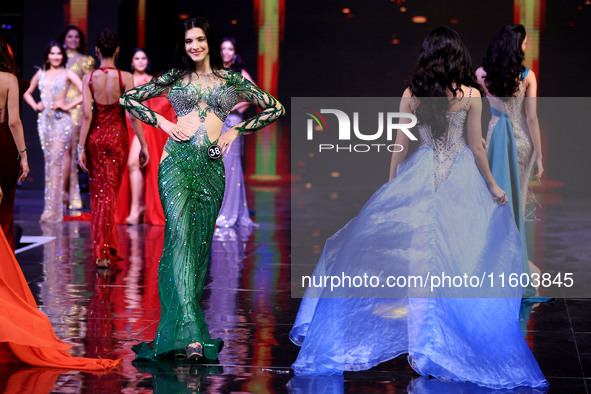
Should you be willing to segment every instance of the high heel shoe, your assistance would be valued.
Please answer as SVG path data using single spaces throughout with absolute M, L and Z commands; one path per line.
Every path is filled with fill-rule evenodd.
M 203 346 L 200 342 L 196 342 L 187 346 L 186 353 L 186 357 L 191 360 L 202 358 L 204 354 L 203 353 Z
M 137 216 L 133 217 L 131 215 L 126 218 L 125 220 L 128 225 L 136 225 L 142 222 L 144 222 L 146 213 L 146 208 L 147 207 L 143 206 L 139 209 Z

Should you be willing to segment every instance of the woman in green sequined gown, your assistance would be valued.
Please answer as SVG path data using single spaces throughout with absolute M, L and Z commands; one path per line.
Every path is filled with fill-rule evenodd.
M 217 142 L 225 154 L 238 136 L 257 131 L 284 115 L 284 108 L 278 101 L 235 72 L 223 69 L 217 41 L 209 24 L 204 18 L 192 18 L 184 22 L 177 53 L 175 68 L 149 82 L 128 91 L 121 97 L 120 104 L 135 117 L 166 132 L 170 137 L 165 146 L 159 169 L 159 189 L 166 221 L 164 250 L 160 262 L 158 277 L 161 308 L 161 318 L 155 339 L 149 343 L 141 343 L 133 347 L 138 359 L 157 360 L 173 354 L 178 357 L 217 359 L 223 343 L 220 338 L 212 340 L 200 306 L 200 302 L 207 270 L 214 228 L 223 197 L 225 184 L 223 159 L 211 159 L 207 153 L 208 148 Z M 263 110 L 260 114 L 240 123 L 220 137 L 223 122 L 238 100 L 256 104 Z M 178 122 L 173 124 L 141 103 L 155 96 L 165 96 L 174 108 Z

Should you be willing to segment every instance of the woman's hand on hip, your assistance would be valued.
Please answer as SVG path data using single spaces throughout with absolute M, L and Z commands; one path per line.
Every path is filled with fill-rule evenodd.
M 172 138 L 176 141 L 184 141 L 188 140 L 191 136 L 186 135 L 179 125 L 174 123 L 167 120 L 162 120 L 158 126 Z
M 221 147 L 222 151 L 223 154 L 228 153 L 230 149 L 232 144 L 234 141 L 239 135 L 239 133 L 237 129 L 233 128 L 231 128 L 220 136 L 217 144 Z

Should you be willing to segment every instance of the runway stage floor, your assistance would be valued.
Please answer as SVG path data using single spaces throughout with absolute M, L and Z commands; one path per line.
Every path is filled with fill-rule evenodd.
M 162 393 L 221 392 L 283 393 L 287 391 L 307 393 L 370 392 L 440 392 L 448 387 L 451 391 L 475 392 L 476 386 L 464 384 L 459 387 L 421 378 L 408 365 L 403 356 L 364 372 L 345 373 L 344 377 L 296 378 L 289 368 L 300 350 L 287 339 L 300 301 L 290 296 L 290 193 L 288 186 L 250 188 L 249 193 L 250 207 L 256 210 L 256 222 L 261 225 L 251 233 L 226 231 L 213 242 L 210 271 L 201 303 L 213 337 L 220 337 L 226 342 L 217 365 L 186 362 L 151 364 L 132 364 L 134 357 L 131 346 L 139 341 L 148 341 L 154 338 L 160 313 L 157 286 L 157 266 L 162 248 L 164 227 L 144 225 L 119 227 L 123 259 L 116 268 L 107 271 L 94 269 L 90 262 L 90 222 L 70 221 L 58 224 L 38 224 L 42 207 L 42 191 L 19 190 L 17 196 L 16 223 L 22 227 L 30 248 L 16 254 L 41 310 L 48 315 L 59 338 L 73 345 L 73 355 L 124 359 L 122 371 L 99 374 L 28 367 L 20 365 L 0 366 L 0 392 L 9 387 L 20 387 L 20 392 L 158 392 Z M 536 304 L 523 308 L 523 333 L 550 384 L 550 392 L 588 393 L 591 386 L 591 299 L 557 299 L 554 304 Z M 538 211 L 535 234 L 536 257 L 539 261 L 589 265 L 591 258 L 591 203 L 588 199 L 549 194 L 543 196 L 543 209 Z

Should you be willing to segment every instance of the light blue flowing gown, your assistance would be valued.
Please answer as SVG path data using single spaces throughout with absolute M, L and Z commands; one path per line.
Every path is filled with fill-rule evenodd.
M 503 287 L 498 282 L 483 293 L 473 293 L 463 288 L 436 288 L 410 287 L 405 289 L 354 287 L 337 289 L 308 287 L 289 338 L 302 349 L 292 367 L 296 375 L 331 375 L 367 369 L 407 352 L 410 365 L 421 375 L 462 382 L 467 381 L 491 388 L 511 388 L 519 386 L 544 387 L 548 384 L 525 341 L 519 325 L 520 287 Z M 474 158 L 463 137 L 467 114 L 466 108 L 449 114 L 449 128 L 442 138 L 434 140 L 428 126 L 420 126 L 421 147 L 398 168 L 397 177 L 384 185 L 372 196 L 357 216 L 328 240 L 313 275 L 318 278 L 326 275 L 377 276 L 383 281 L 388 276 L 428 275 L 441 277 L 445 275 L 490 275 L 496 279 L 501 275 L 519 274 L 522 270 L 521 240 L 509 207 L 496 205 L 475 164 Z M 482 298 L 470 298 L 475 294 Z

